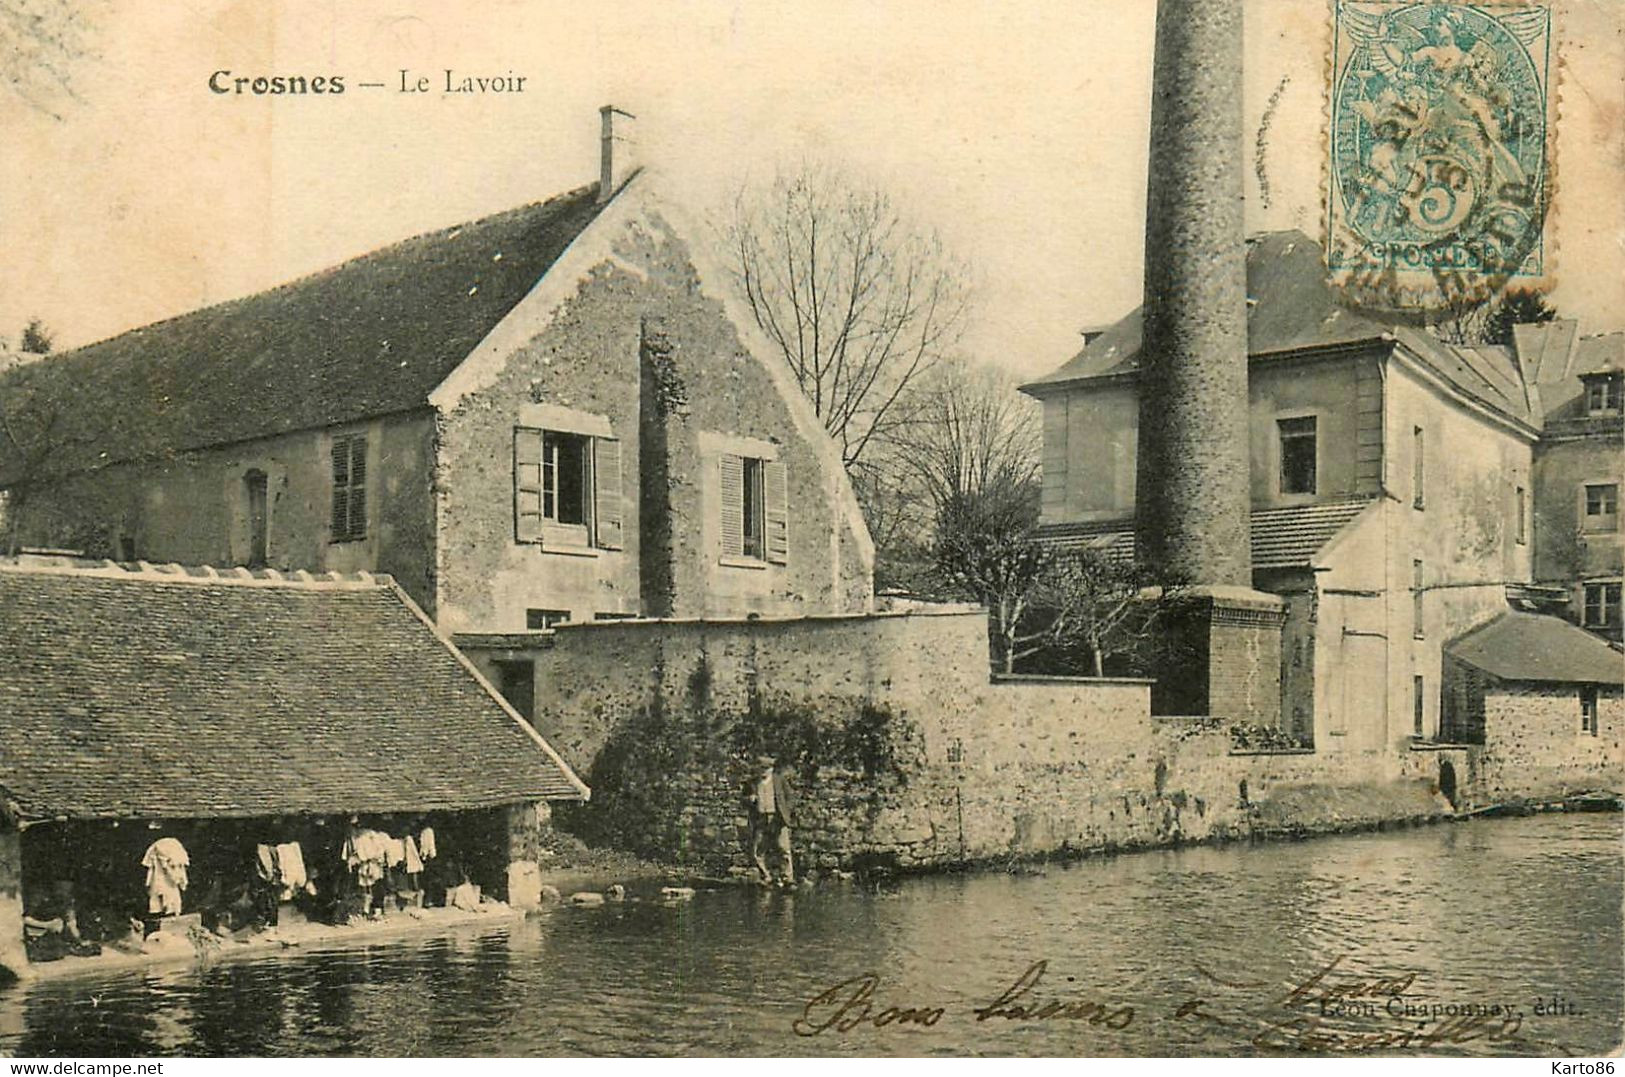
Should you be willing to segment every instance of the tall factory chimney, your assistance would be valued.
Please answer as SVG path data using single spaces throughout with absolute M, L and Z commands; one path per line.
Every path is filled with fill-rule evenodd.
M 1138 379 L 1139 418 L 1136 488 L 1136 559 L 1159 582 L 1178 585 L 1186 598 L 1170 630 L 1179 646 L 1158 681 L 1156 708 L 1164 713 L 1210 714 L 1278 723 L 1282 600 L 1251 589 L 1244 175 L 1242 4 L 1228 0 L 1159 0 L 1155 41 L 1145 261 L 1144 332 Z

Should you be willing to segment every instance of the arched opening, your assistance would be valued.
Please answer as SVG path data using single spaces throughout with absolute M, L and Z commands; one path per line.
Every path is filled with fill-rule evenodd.
M 1457 807 L 1457 781 L 1456 774 L 1453 764 L 1446 760 L 1440 760 L 1439 789 L 1441 793 L 1448 801 L 1453 809 Z

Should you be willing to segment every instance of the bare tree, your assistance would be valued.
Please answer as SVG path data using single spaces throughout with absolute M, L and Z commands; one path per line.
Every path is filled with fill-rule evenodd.
M 907 392 L 891 437 L 893 464 L 915 480 L 934 513 L 962 498 L 995 490 L 1022 490 L 1034 486 L 1039 478 L 1041 438 L 1037 403 L 1019 394 L 1014 379 L 1001 370 L 956 357 L 938 365 Z
M 1157 579 L 1129 559 L 1117 560 L 1101 550 L 1084 548 L 1058 552 L 1052 560 L 1036 602 L 1038 612 L 1034 649 L 1052 649 L 1061 653 L 1082 648 L 1088 650 L 1093 676 L 1105 676 L 1106 661 L 1115 656 L 1132 655 L 1144 657 L 1147 646 L 1160 641 L 1163 621 L 1185 592 L 1181 586 Z
M 850 469 L 894 427 L 902 394 L 954 346 L 962 330 L 969 302 L 965 268 L 947 254 L 937 236 L 908 222 L 882 190 L 854 183 L 830 170 L 809 166 L 780 176 L 765 188 L 740 192 L 725 228 L 735 280 L 757 323 L 779 349 L 822 422 L 842 447 L 843 461 Z
M 1017 392 L 1014 379 L 1002 371 L 956 356 L 940 362 L 909 386 L 898 401 L 890 433 L 849 469 L 877 550 L 876 577 L 881 586 L 902 586 L 918 595 L 940 592 L 942 580 L 933 578 L 932 544 L 934 533 L 948 506 L 998 490 L 1028 498 L 1038 483 L 1040 439 L 1037 405 Z
M 74 84 L 74 67 L 91 53 L 92 29 L 105 7 L 104 0 L 0 0 L 0 82 L 28 106 L 59 121 L 62 117 L 58 110 L 64 100 L 78 100 Z
M 1021 491 L 992 490 L 955 499 L 942 507 L 937 520 L 934 553 L 937 572 L 957 596 L 979 602 L 988 608 L 993 667 L 1009 674 L 1016 662 L 1036 650 L 1035 640 L 1022 632 L 1052 564 L 1054 549 L 1035 540 L 1031 529 L 1037 514 L 1030 495 L 1024 498 Z

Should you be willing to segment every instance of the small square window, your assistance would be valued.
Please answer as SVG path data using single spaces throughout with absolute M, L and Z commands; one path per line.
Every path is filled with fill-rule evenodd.
M 1589 483 L 1584 486 L 1584 514 L 1585 530 L 1592 532 L 1613 531 L 1618 529 L 1618 483 Z
M 1593 375 L 1586 379 L 1586 409 L 1588 414 L 1616 414 L 1621 410 L 1622 396 L 1622 376 L 1618 374 Z

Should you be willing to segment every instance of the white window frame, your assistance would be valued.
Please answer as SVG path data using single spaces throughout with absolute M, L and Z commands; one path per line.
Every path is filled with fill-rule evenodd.
M 1620 414 L 1625 401 L 1625 379 L 1619 373 L 1611 373 L 1606 375 L 1587 377 L 1583 379 L 1585 387 L 1585 408 L 1587 416 L 1611 416 Z M 1593 407 L 1592 398 L 1593 389 L 1602 389 L 1602 403 Z
M 1620 626 L 1621 615 L 1611 620 L 1607 618 L 1608 605 L 1607 598 L 1607 588 L 1620 588 L 1622 601 L 1614 603 L 1617 609 L 1625 605 L 1625 587 L 1619 579 L 1601 579 L 1581 581 L 1581 625 L 1587 628 L 1616 628 Z M 1598 605 L 1605 619 L 1593 620 L 1589 614 L 1592 607 L 1588 591 L 1593 588 L 1599 588 L 1602 597 Z
M 1620 485 L 1617 477 L 1608 476 L 1591 479 L 1583 479 L 1578 485 L 1578 509 L 1581 532 L 1588 534 L 1599 534 L 1614 533 L 1619 530 L 1619 507 Z M 1612 487 L 1614 512 L 1592 515 L 1589 510 L 1589 490 L 1593 488 L 1605 488 Z

